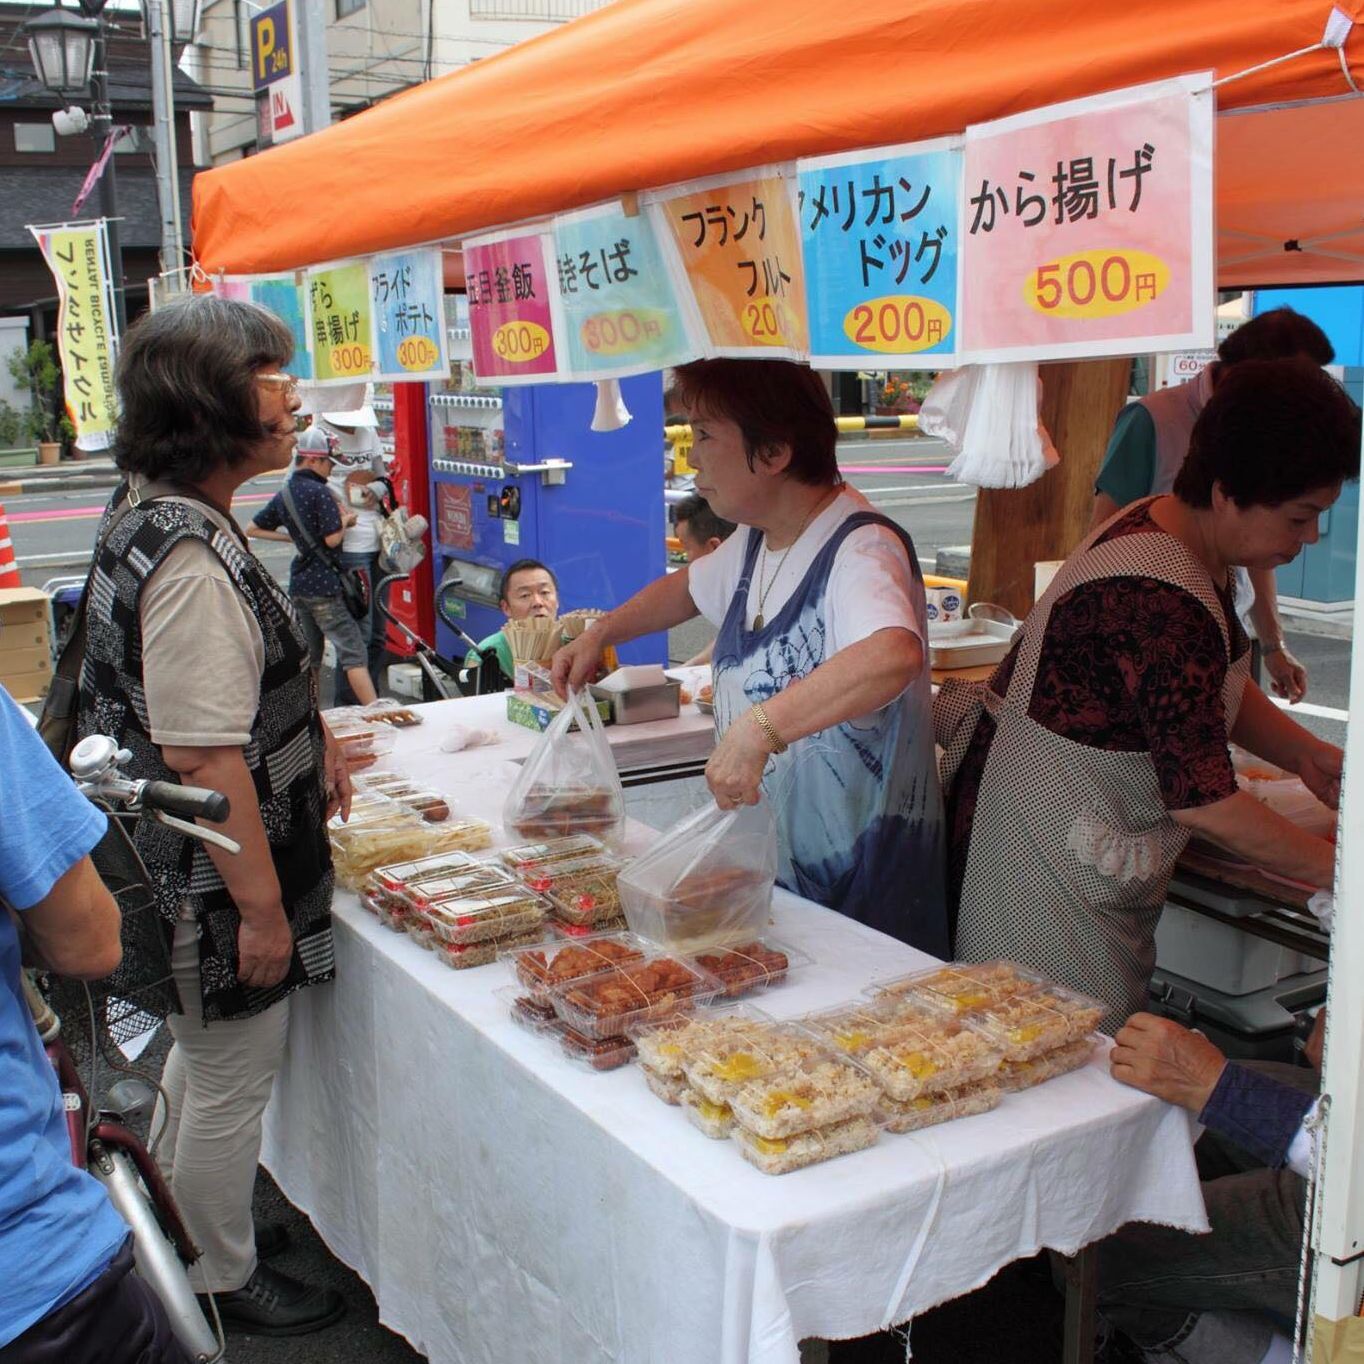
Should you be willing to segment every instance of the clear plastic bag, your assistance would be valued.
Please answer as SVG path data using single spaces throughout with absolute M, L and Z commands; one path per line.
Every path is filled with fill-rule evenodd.
M 608 842 L 618 842 L 624 831 L 624 800 L 622 787 L 599 714 L 589 696 L 574 691 L 531 751 L 506 800 L 503 812 L 503 825 L 523 839 L 537 840 L 575 834 L 589 834 Z
M 777 867 L 776 825 L 767 801 L 725 812 L 712 802 L 671 828 L 649 852 L 627 866 L 616 883 L 631 930 L 653 941 L 689 951 L 714 944 L 761 938 L 768 923 Z

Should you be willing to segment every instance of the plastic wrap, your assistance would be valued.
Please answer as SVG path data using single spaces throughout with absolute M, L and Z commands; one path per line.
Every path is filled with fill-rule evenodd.
M 1059 986 L 1051 985 L 1034 992 L 997 1003 L 972 1015 L 972 1019 L 997 1042 L 1007 1061 L 1018 1062 L 1030 1060 L 1087 1037 L 1100 1024 L 1108 1008 L 1099 1000 Z
M 599 1039 L 623 1034 L 633 1025 L 687 1010 L 714 997 L 719 985 L 690 964 L 674 956 L 654 956 L 556 987 L 551 993 L 557 1013 L 564 1022 L 584 1036 Z
M 1004 1092 L 1017 1092 L 1037 1085 L 1080 1068 L 1088 1062 L 1093 1052 L 1094 1042 L 1091 1037 L 1087 1037 L 1025 1061 L 1014 1062 L 1006 1060 L 1001 1066 L 996 1082 Z
M 955 1119 L 989 1111 L 998 1105 L 1003 1093 L 997 1081 L 990 1079 L 952 1089 L 924 1095 L 905 1101 L 897 1101 L 884 1096 L 876 1109 L 876 1118 L 887 1132 L 905 1134 Z
M 742 1085 L 728 1101 L 738 1123 L 752 1134 L 771 1139 L 787 1138 L 801 1132 L 824 1128 L 873 1113 L 882 1095 L 878 1086 L 863 1070 L 845 1060 L 823 1060 L 805 1069 L 777 1073 Z
M 874 1121 L 863 1115 L 820 1131 L 809 1131 L 787 1138 L 766 1138 L 748 1131 L 740 1126 L 734 1128 L 732 1137 L 742 1156 L 766 1175 L 781 1174 L 868 1148 L 877 1142 L 879 1130 Z
M 953 963 L 873 983 L 866 992 L 874 997 L 920 993 L 949 1007 L 955 1012 L 968 1012 L 1036 989 L 1048 983 L 1042 974 L 1008 961 L 996 960 L 982 963 Z

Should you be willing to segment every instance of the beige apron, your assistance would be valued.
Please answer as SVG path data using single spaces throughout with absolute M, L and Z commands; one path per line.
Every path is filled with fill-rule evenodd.
M 1138 532 L 1091 548 L 1102 528 L 1068 560 L 1026 622 L 1007 694 L 998 697 L 985 683 L 946 682 L 934 704 L 935 735 L 945 751 L 941 771 L 946 791 L 968 749 L 982 710 L 989 710 L 997 726 L 980 784 L 960 902 L 955 954 L 962 960 L 1012 959 L 1041 970 L 1062 983 L 1095 995 L 1111 1005 L 1105 1031 L 1115 1031 L 1130 1014 L 1144 1007 L 1155 960 L 1154 933 L 1174 866 L 1190 836 L 1163 805 L 1153 759 L 1148 752 L 1110 752 L 1061 737 L 1029 718 L 1028 711 L 1050 613 L 1059 599 L 1082 584 L 1118 577 L 1150 577 L 1183 589 L 1202 603 L 1218 623 L 1229 658 L 1223 696 L 1228 732 L 1235 724 L 1250 666 L 1249 649 L 1233 664 L 1226 615 L 1207 571 L 1177 539 L 1160 531 Z

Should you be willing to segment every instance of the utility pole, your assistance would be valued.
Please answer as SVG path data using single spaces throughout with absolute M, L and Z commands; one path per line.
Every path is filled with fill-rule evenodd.
M 156 176 L 161 225 L 160 264 L 167 292 L 176 292 L 180 289 L 183 242 L 176 135 L 174 113 L 171 21 L 166 0 L 145 0 L 151 65 Z
M 330 125 L 331 120 L 327 38 L 327 0 L 289 0 L 295 14 L 296 33 L 299 46 L 299 68 L 303 90 L 303 122 L 305 131 L 310 134 Z
M 112 289 L 115 316 L 120 337 L 126 330 L 126 302 L 115 167 L 116 155 L 111 155 L 100 180 L 100 199 L 102 215 L 107 221 L 107 235 L 112 277 Z M 94 41 L 91 77 L 91 127 L 97 155 L 102 151 L 112 131 L 112 115 L 108 90 L 106 29 L 100 14 L 103 6 L 102 0 L 91 15 L 100 21 Z

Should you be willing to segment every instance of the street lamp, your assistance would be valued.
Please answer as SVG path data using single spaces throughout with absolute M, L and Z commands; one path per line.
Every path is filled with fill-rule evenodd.
M 108 91 L 105 31 L 100 15 L 107 0 L 79 0 L 82 17 L 57 7 L 24 23 L 36 74 L 46 90 L 64 100 L 89 85 L 92 105 L 90 125 L 97 152 L 102 151 L 113 126 Z M 111 156 L 100 179 L 101 214 L 106 218 L 115 316 L 120 335 L 126 327 L 124 273 L 118 217 L 115 165 Z M 73 89 L 70 82 L 83 74 L 83 83 Z

